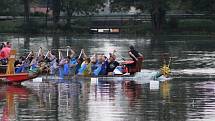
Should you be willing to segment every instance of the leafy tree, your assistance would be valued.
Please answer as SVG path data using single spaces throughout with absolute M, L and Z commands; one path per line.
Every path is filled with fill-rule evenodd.
M 152 20 L 152 24 L 153 28 L 156 33 L 161 31 L 163 25 L 165 21 L 165 14 L 168 7 L 167 4 L 167 0 L 112 0 L 111 3 L 111 10 L 114 11 L 126 11 L 130 10 L 130 7 L 133 6 L 142 11 L 143 12 L 149 12 L 151 15 Z
M 25 23 L 26 25 L 24 26 L 28 27 L 26 29 L 31 25 L 29 25 L 30 21 L 30 0 L 23 0 L 24 11 Z
M 62 0 L 53 0 L 52 3 L 53 17 L 53 21 L 55 25 L 58 23 L 61 10 L 62 6 Z
M 6 15 L 15 16 L 21 14 L 23 10 L 22 7 L 20 0 L 1 0 L 0 9 L 0 15 Z
M 189 13 L 202 13 L 213 14 L 215 11 L 215 1 L 213 0 L 167 0 L 167 3 L 170 8 L 170 9 L 183 11 Z
M 62 0 L 62 5 L 64 12 L 65 10 L 67 22 L 67 26 L 70 26 L 71 21 L 71 17 L 75 15 L 88 15 L 98 12 L 98 11 L 102 6 L 103 8 L 104 0 Z
M 210 14 L 215 13 L 215 0 L 191 0 L 187 1 L 185 0 L 181 0 L 181 7 L 185 7 L 187 9 L 184 9 L 193 13 L 205 13 Z

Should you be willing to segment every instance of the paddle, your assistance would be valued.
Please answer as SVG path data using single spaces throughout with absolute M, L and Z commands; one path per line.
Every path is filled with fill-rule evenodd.
M 69 56 L 69 52 L 70 46 L 67 46 L 67 50 L 66 48 L 67 54 L 67 58 Z
M 48 52 L 46 54 L 44 59 L 46 59 L 48 55 L 51 51 L 49 49 Z
M 81 51 L 78 58 L 81 58 L 82 52 L 83 54 L 82 49 Z
M 33 52 L 32 50 L 31 50 L 27 57 L 25 59 L 26 61 L 29 57 Z
M 117 56 L 121 56 L 119 57 L 124 61 L 125 61 L 124 57 L 115 50 L 114 50 L 113 54 L 115 54 L 116 52 Z
M 62 54 L 59 48 L 58 53 L 59 60 L 63 59 L 62 58 Z

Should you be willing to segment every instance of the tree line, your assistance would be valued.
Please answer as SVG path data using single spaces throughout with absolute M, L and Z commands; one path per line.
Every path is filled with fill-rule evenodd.
M 159 33 L 162 29 L 162 28 L 166 21 L 165 16 L 167 12 L 174 11 L 176 14 L 178 11 L 182 11 L 185 13 L 195 13 L 214 14 L 215 10 L 215 0 L 109 0 L 111 12 L 124 12 L 129 11 L 131 7 L 134 7 L 142 13 L 150 13 L 152 20 L 152 27 L 154 31 Z M 107 0 L 1 0 L 0 9 L 0 15 L 10 15 L 15 16 L 20 15 L 25 17 L 25 22 L 27 26 L 30 21 L 30 7 L 35 4 L 40 4 L 42 3 L 46 8 L 47 6 L 47 15 L 49 11 L 48 7 L 49 8 L 53 11 L 53 21 L 55 25 L 58 25 L 60 19 L 59 14 L 63 12 L 66 19 L 67 26 L 70 26 L 71 22 L 71 17 L 77 15 L 92 15 L 97 13 L 102 10 L 105 6 Z

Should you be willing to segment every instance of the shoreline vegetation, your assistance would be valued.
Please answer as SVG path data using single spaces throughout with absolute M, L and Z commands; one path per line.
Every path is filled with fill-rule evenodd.
M 2 0 L 0 7 L 0 33 L 10 33 L 33 34 L 89 34 L 91 29 L 112 29 L 116 32 L 120 31 L 120 34 L 133 34 L 146 36 L 161 35 L 210 35 L 215 35 L 215 6 L 215 1 L 209 0 L 200 1 L 192 0 L 187 1 L 181 0 L 14 0 Z
M 27 28 L 23 20 L 16 19 L 10 20 L 1 20 L 0 23 L 0 33 L 6 33 L 27 34 L 91 34 L 90 29 L 94 27 L 95 28 L 93 25 L 95 22 L 88 20 L 84 18 L 80 18 L 77 20 L 72 22 L 69 28 L 66 23 L 62 22 L 56 25 L 51 21 L 48 21 L 47 23 L 43 20 L 37 20 L 31 19 L 30 23 L 28 23 L 28 27 Z M 173 19 L 169 19 L 171 20 L 167 20 L 159 34 L 162 35 L 215 35 L 215 21 L 211 19 L 178 19 L 180 20 Z M 105 28 L 117 28 L 121 29 L 119 34 L 134 34 L 147 36 L 151 36 L 153 35 L 153 31 L 152 24 L 150 21 L 143 22 L 139 22 L 131 20 L 127 21 L 124 21 L 120 24 L 110 25 Z M 104 24 L 104 21 L 100 22 Z M 106 27 L 102 27 L 100 28 L 104 28 Z M 111 23 L 112 21 L 108 22 Z

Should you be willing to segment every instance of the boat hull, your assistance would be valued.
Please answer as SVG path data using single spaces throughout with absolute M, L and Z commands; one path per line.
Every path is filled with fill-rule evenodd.
M 21 73 L 17 74 L 7 74 L 9 75 L 5 74 L 0 75 L 0 79 L 2 79 L 2 82 L 11 83 L 21 83 L 21 82 L 35 78 L 40 74 L 37 73 Z

